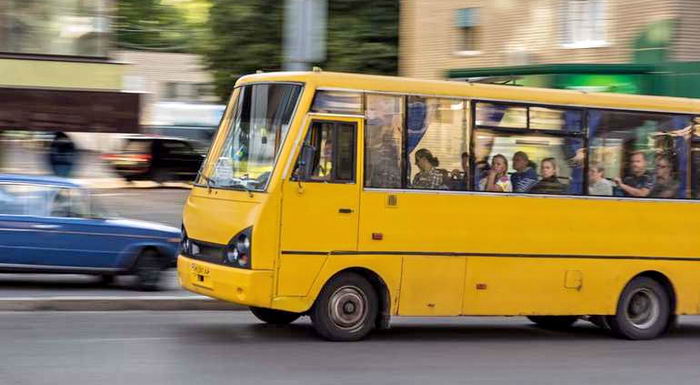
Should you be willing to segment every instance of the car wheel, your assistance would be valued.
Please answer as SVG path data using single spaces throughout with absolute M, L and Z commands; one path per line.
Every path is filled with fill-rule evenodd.
M 250 307 L 251 312 L 255 317 L 264 322 L 269 324 L 282 325 L 291 323 L 298 319 L 302 315 L 298 313 L 284 311 L 264 308 L 256 307 Z
M 170 174 L 166 171 L 162 169 L 158 169 L 154 172 L 153 177 L 153 181 L 161 185 L 170 180 Z
M 323 288 L 310 313 L 313 325 L 317 333 L 325 339 L 333 341 L 356 341 L 365 337 L 373 330 L 378 310 L 378 300 L 376 292 L 370 283 L 363 277 L 354 273 L 345 273 L 331 279 Z
M 134 267 L 134 274 L 136 277 L 136 288 L 140 290 L 149 291 L 158 290 L 163 271 L 163 264 L 158 253 L 154 250 L 149 249 L 142 252 L 139 256 Z
M 645 340 L 652 339 L 667 331 L 672 318 L 669 294 L 665 288 L 657 281 L 647 277 L 637 277 L 628 283 L 620 296 L 615 315 L 606 317 L 612 333 L 619 338 L 634 340 Z
M 538 326 L 547 329 L 565 329 L 570 327 L 580 318 L 577 316 L 528 316 L 527 318 Z
M 101 285 L 109 285 L 113 284 L 115 280 L 115 276 L 114 275 L 104 274 L 99 276 L 99 281 Z

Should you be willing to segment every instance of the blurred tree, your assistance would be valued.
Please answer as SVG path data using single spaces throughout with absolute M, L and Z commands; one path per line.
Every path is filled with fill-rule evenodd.
M 282 41 L 284 0 L 212 0 L 209 21 L 212 38 L 205 44 L 200 45 L 200 51 L 204 56 L 209 68 L 214 74 L 217 94 L 224 100 L 228 98 L 236 78 L 259 69 L 267 71 L 280 70 L 282 63 Z M 399 0 L 329 0 L 327 47 L 327 60 L 322 63 L 315 63 L 327 70 L 379 74 L 396 74 L 398 65 L 398 34 Z
M 159 0 L 119 0 L 115 23 L 116 41 L 118 48 L 172 52 L 188 52 L 193 50 L 204 29 L 204 23 L 198 24 L 190 21 L 186 18 L 182 9 Z
M 377 74 L 396 75 L 398 68 L 398 38 L 399 16 L 399 0 L 329 0 L 329 10 L 327 52 L 327 61 L 320 64 L 327 70 Z
M 209 24 L 212 38 L 205 44 L 201 46 L 201 52 L 205 57 L 205 61 L 214 75 L 216 92 L 224 101 L 228 98 L 236 78 L 242 75 L 259 70 L 278 70 L 281 66 L 281 44 L 283 24 L 283 16 L 284 0 L 212 0 L 210 11 Z

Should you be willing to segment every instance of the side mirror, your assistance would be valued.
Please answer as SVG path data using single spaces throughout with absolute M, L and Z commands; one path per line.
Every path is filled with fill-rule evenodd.
M 316 153 L 316 148 L 308 144 L 304 144 L 302 148 L 299 166 L 297 172 L 297 179 L 300 181 L 308 180 L 313 173 L 314 161 Z

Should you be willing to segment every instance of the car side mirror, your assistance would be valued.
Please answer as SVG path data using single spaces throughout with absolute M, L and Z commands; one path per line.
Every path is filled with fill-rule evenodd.
M 314 161 L 316 153 L 316 148 L 308 144 L 304 144 L 302 149 L 299 166 L 297 172 L 297 179 L 300 181 L 308 180 L 313 173 Z

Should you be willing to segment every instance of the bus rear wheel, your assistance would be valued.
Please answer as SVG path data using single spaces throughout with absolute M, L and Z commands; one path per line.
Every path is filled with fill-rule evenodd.
M 528 316 L 527 318 L 538 326 L 547 329 L 565 329 L 572 326 L 579 318 L 578 316 Z
M 611 330 L 616 337 L 632 340 L 646 340 L 656 338 L 667 330 L 672 317 L 672 312 L 670 304 L 670 296 L 666 289 L 657 281 L 648 277 L 637 277 L 628 283 L 620 296 L 617 307 L 616 314 L 612 316 L 608 316 L 607 320 Z
M 278 310 L 256 307 L 250 307 L 251 312 L 255 317 L 264 322 L 270 324 L 279 325 L 283 325 L 291 323 L 298 319 L 302 314 L 297 313 Z
M 378 312 L 378 297 L 372 285 L 361 275 L 354 273 L 344 273 L 333 278 L 325 285 L 311 310 L 310 314 L 314 328 L 319 335 L 325 339 L 333 341 L 356 341 L 364 338 L 373 330 Z

